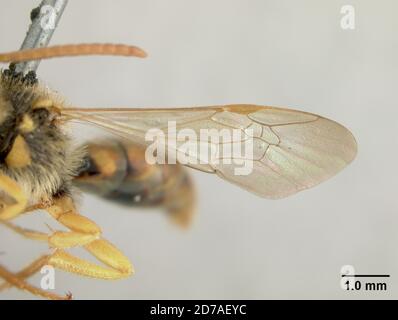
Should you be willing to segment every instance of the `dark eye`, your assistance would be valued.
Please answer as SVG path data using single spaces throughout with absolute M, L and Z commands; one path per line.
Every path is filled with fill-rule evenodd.
M 36 108 L 33 113 L 33 117 L 36 123 L 40 125 L 41 125 L 47 122 L 48 119 L 50 114 L 48 110 L 45 108 Z

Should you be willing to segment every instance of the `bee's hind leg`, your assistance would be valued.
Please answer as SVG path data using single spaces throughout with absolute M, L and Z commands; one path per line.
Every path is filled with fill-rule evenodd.
M 55 199 L 53 205 L 46 209 L 56 220 L 71 230 L 70 232 L 57 231 L 50 235 L 48 241 L 50 246 L 57 249 L 49 258 L 49 264 L 59 269 L 81 275 L 101 279 L 119 279 L 127 277 L 133 273 L 133 267 L 128 259 L 114 246 L 106 240 L 101 237 L 101 230 L 95 223 L 77 212 L 72 199 L 66 195 Z M 63 249 L 80 246 L 84 247 L 90 254 L 106 265 L 105 267 L 95 264 L 72 255 Z
M 56 231 L 49 235 L 41 232 L 20 227 L 8 221 L 0 221 L 5 226 L 28 239 L 48 242 L 51 248 L 58 249 L 49 257 L 49 264 L 59 268 L 63 270 L 87 276 L 104 279 L 117 279 L 127 277 L 133 273 L 133 267 L 128 259 L 114 246 L 109 242 L 101 237 L 101 229 L 92 221 L 77 212 L 72 199 L 66 196 L 55 199 L 52 205 L 45 209 L 60 223 L 72 231 Z M 64 250 L 73 247 L 83 247 L 95 257 L 110 268 L 105 268 L 73 256 Z
M 64 196 L 54 199 L 54 203 L 46 209 L 57 221 L 71 230 L 70 232 L 57 231 L 50 235 L 45 234 L 35 231 L 24 229 L 14 225 L 7 221 L 15 218 L 25 211 L 27 203 L 27 199 L 18 184 L 7 176 L 0 174 L 0 221 L 18 233 L 28 238 L 38 240 L 47 241 L 51 247 L 57 250 L 41 261 L 46 265 L 50 265 L 61 270 L 81 275 L 102 279 L 118 279 L 127 277 L 133 273 L 133 268 L 130 262 L 119 250 L 106 240 L 101 238 L 101 230 L 95 223 L 77 213 L 73 201 L 70 197 Z M 35 287 L 26 282 L 23 275 L 30 276 L 39 268 L 35 262 L 17 274 L 12 273 L 0 265 L 0 277 L 13 286 L 39 296 L 51 299 L 71 299 L 70 295 L 63 297 Z M 101 266 L 79 258 L 68 253 L 63 249 L 82 246 L 106 266 Z

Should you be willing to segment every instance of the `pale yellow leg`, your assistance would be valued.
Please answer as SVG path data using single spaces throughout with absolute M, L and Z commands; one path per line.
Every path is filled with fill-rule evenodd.
M 26 229 L 16 225 L 8 221 L 1 221 L 0 219 L 0 223 L 7 227 L 8 228 L 28 239 L 33 240 L 43 241 L 47 242 L 48 240 L 48 234 L 41 232 L 29 229 Z
M 1 222 L 15 231 L 30 238 L 41 238 L 42 234 L 20 228 L 11 224 L 6 221 L 15 218 L 23 212 L 27 204 L 27 199 L 23 193 L 22 190 L 16 182 L 7 176 L 0 174 L 0 222 Z M 21 271 L 21 274 L 13 274 L 0 265 L 0 278 L 3 278 L 7 282 L 0 287 L 3 289 L 9 285 L 15 286 L 23 290 L 28 291 L 34 294 L 51 299 L 65 299 L 65 297 L 58 296 L 54 294 L 44 291 L 29 284 L 24 280 L 24 277 L 37 272 L 38 263 L 43 263 L 44 259 L 36 260 L 36 261 L 25 269 Z
M 60 296 L 38 288 L 33 286 L 26 282 L 25 278 L 28 278 L 38 272 L 39 272 L 42 267 L 49 264 L 48 261 L 50 256 L 46 255 L 37 259 L 30 264 L 19 272 L 14 274 L 5 269 L 4 267 L 0 266 L 0 278 L 2 278 L 6 281 L 0 285 L 0 292 L 13 286 L 39 296 L 49 299 L 54 299 L 58 300 L 71 299 L 72 296 L 70 294 L 66 296 Z M 27 229 L 22 228 L 8 221 L 0 221 L 3 225 L 9 228 L 19 234 L 31 240 L 48 241 L 48 234 L 44 233 L 38 231 Z
M 118 279 L 129 276 L 132 272 L 132 268 L 130 262 L 118 250 L 105 240 L 99 240 L 92 242 L 86 249 L 104 263 L 112 268 L 108 269 L 74 256 L 62 250 L 57 250 L 51 255 L 43 256 L 36 260 L 28 266 L 16 274 L 13 274 L 14 280 L 9 282 L 10 278 L 3 277 L 7 282 L 1 285 L 0 286 L 0 291 L 15 285 L 15 278 L 18 279 L 18 288 L 21 288 L 21 285 L 28 288 L 33 288 L 42 292 L 42 290 L 29 285 L 23 280 L 38 272 L 44 265 L 49 265 L 62 270 L 90 277 L 110 280 L 114 279 Z M 52 300 L 59 295 L 50 294 Z M 2 276 L 1 269 L 0 271 L 0 277 Z M 12 275 L 9 271 L 8 276 Z M 38 294 L 43 296 L 43 293 Z
M 11 285 L 36 295 L 51 299 L 70 299 L 71 295 L 63 297 L 35 287 L 26 282 L 24 279 L 32 275 L 45 265 L 51 265 L 56 268 L 77 274 L 102 279 L 118 279 L 126 277 L 133 273 L 133 268 L 130 262 L 119 250 L 106 240 L 100 238 L 101 230 L 95 223 L 77 213 L 71 197 L 62 197 L 54 200 L 53 204 L 46 209 L 57 221 L 71 230 L 70 232 L 57 231 L 49 235 L 36 231 L 21 228 L 5 220 L 14 218 L 25 211 L 27 201 L 18 185 L 12 180 L 5 176 L 0 176 L 0 189 L 3 194 L 0 198 L 0 219 L 3 224 L 27 238 L 42 241 L 48 241 L 49 245 L 57 250 L 53 254 L 37 260 L 17 274 L 12 273 L 0 265 L 0 277 L 9 283 L 0 287 Z M 100 261 L 105 264 L 105 268 L 72 255 L 62 249 L 76 246 L 82 246 Z
M 10 222 L 6 221 L 1 221 L 0 219 L 0 223 L 19 234 L 27 238 L 32 240 L 47 241 L 49 236 L 45 233 L 43 233 L 38 231 L 27 229 L 22 228 Z M 16 277 L 21 280 L 28 278 L 38 272 L 44 265 L 48 264 L 48 260 L 49 256 L 45 255 L 32 262 L 32 263 L 14 275 Z M 10 282 L 9 282 L 5 282 L 2 284 L 0 284 L 0 292 L 13 286 Z
M 26 291 L 35 295 L 43 297 L 47 299 L 58 300 L 69 300 L 73 297 L 70 293 L 65 296 L 61 296 L 41 289 L 33 286 L 28 283 L 22 278 L 10 272 L 2 266 L 0 264 L 0 277 L 4 279 L 13 286 L 17 287 L 19 289 Z
M 72 199 L 68 197 L 63 197 L 55 200 L 53 205 L 46 210 L 58 221 L 65 226 L 69 228 L 72 232 L 55 232 L 49 238 L 49 244 L 56 249 L 63 249 L 76 246 L 82 246 L 100 261 L 108 267 L 100 266 L 90 262 L 74 256 L 63 250 L 57 250 L 49 259 L 49 264 L 59 269 L 85 276 L 103 279 L 118 279 L 127 277 L 133 273 L 133 267 L 128 259 L 114 246 L 105 239 L 100 239 L 101 231 L 99 227 L 93 222 L 77 213 Z
M 5 175 L 0 174 L 0 189 L 1 193 L 0 200 L 0 220 L 9 220 L 14 218 L 19 215 L 23 212 L 25 208 L 27 203 L 27 199 L 23 193 L 22 190 L 16 182 L 9 177 Z
M 101 234 L 101 230 L 94 222 L 83 216 L 77 213 L 73 200 L 69 197 L 62 197 L 55 200 L 53 205 L 46 209 L 54 219 L 71 230 L 70 232 L 57 231 L 49 237 L 49 245 L 55 248 L 67 248 L 84 245 L 99 238 Z
M 51 247 L 58 248 L 69 248 L 77 246 L 83 246 L 83 245 L 99 238 L 101 234 L 100 228 L 92 221 L 78 214 L 71 212 L 65 212 L 53 216 L 62 224 L 72 230 L 72 232 L 57 231 L 50 235 L 40 232 L 20 227 L 8 221 L 0 221 L 5 226 L 19 234 L 29 239 L 34 240 L 45 241 L 49 243 Z M 54 211 L 51 207 L 47 209 Z
M 14 275 L 17 277 L 22 280 L 22 279 L 26 279 L 32 276 L 41 270 L 41 268 L 47 264 L 48 264 L 49 255 L 44 255 L 34 261 L 26 267 Z M 2 291 L 11 287 L 13 286 L 8 282 L 3 282 L 5 283 L 0 284 L 0 291 Z
M 121 279 L 130 276 L 133 272 L 133 267 L 127 258 L 118 250 L 105 240 L 98 240 L 89 245 L 93 247 L 89 251 L 106 265 L 110 268 L 103 267 L 72 255 L 64 250 L 57 250 L 49 259 L 49 264 L 59 269 L 84 276 L 107 280 L 112 280 Z M 107 256 L 102 259 L 97 257 L 102 255 Z
M 105 279 L 117 279 L 127 277 L 133 273 L 133 267 L 127 258 L 114 246 L 105 239 L 99 239 L 101 232 L 100 228 L 92 221 L 74 212 L 75 208 L 69 198 L 63 198 L 47 209 L 52 216 L 65 226 L 74 231 L 70 232 L 65 232 L 57 231 L 50 235 L 36 231 L 22 228 L 6 221 L 2 222 L 4 225 L 25 237 L 33 240 L 48 241 L 51 247 L 58 249 L 63 249 L 78 246 L 84 246 L 85 249 L 110 268 L 106 268 L 84 260 L 74 256 L 63 250 L 57 250 L 54 254 L 49 256 L 48 264 L 65 271 L 76 273 L 81 275 Z

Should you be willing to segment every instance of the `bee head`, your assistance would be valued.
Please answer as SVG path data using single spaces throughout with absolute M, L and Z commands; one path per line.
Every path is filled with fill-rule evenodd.
M 0 163 L 9 167 L 16 168 L 25 167 L 31 163 L 31 149 L 29 145 L 37 136 L 49 131 L 54 126 L 55 116 L 52 107 L 53 103 L 49 100 L 40 99 L 32 103 L 33 99 L 26 99 L 17 104 L 13 100 L 6 97 L 0 96 Z

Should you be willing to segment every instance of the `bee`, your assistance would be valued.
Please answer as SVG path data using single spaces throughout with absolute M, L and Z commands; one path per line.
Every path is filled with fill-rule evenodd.
M 4 286 L 13 286 L 39 296 L 51 299 L 70 299 L 71 295 L 62 296 L 31 285 L 26 279 L 46 265 L 75 274 L 100 279 L 120 279 L 130 276 L 134 269 L 128 258 L 119 250 L 102 236 L 101 228 L 78 212 L 74 199 L 74 185 L 97 193 L 105 198 L 120 202 L 152 205 L 159 204 L 186 223 L 192 209 L 193 197 L 191 182 L 180 165 L 173 166 L 148 161 L 147 155 L 153 144 L 147 133 L 154 129 L 165 132 L 172 121 L 175 130 L 193 133 L 197 144 L 206 146 L 215 157 L 203 157 L 202 152 L 187 146 L 184 139 L 166 139 L 162 147 L 151 154 L 155 157 L 162 153 L 176 154 L 167 159 L 172 165 L 176 162 L 220 177 L 262 197 L 274 199 L 285 197 L 314 186 L 336 174 L 354 159 L 357 148 L 356 141 L 350 131 L 336 122 L 314 114 L 290 109 L 246 104 L 164 109 L 160 108 L 84 108 L 67 105 L 55 94 L 39 83 L 32 74 L 21 76 L 12 71 L 3 71 L 0 80 L 0 222 L 25 237 L 46 242 L 51 249 L 50 253 L 38 259 L 19 272 L 12 272 L 0 265 L 0 276 L 5 282 Z M 107 44 L 82 44 L 33 49 L 0 54 L 0 62 L 15 62 L 83 54 L 108 54 L 145 57 L 146 53 L 138 47 Z M 66 131 L 68 124 L 74 121 L 95 125 L 115 134 L 122 140 L 100 143 L 90 143 L 85 147 L 76 147 Z M 34 212 L 39 209 L 43 210 L 70 231 L 53 231 L 49 234 L 21 228 L 11 221 L 25 212 Z M 232 145 L 249 142 L 251 153 L 224 153 L 218 152 L 227 144 L 225 140 L 210 140 L 201 134 L 201 129 L 235 131 L 240 135 L 230 135 Z M 68 248 L 82 247 L 96 258 L 102 265 L 90 262 L 71 254 Z M 242 174 L 241 162 L 251 164 L 250 170 Z M 174 136 L 172 131 L 167 131 L 166 137 Z

